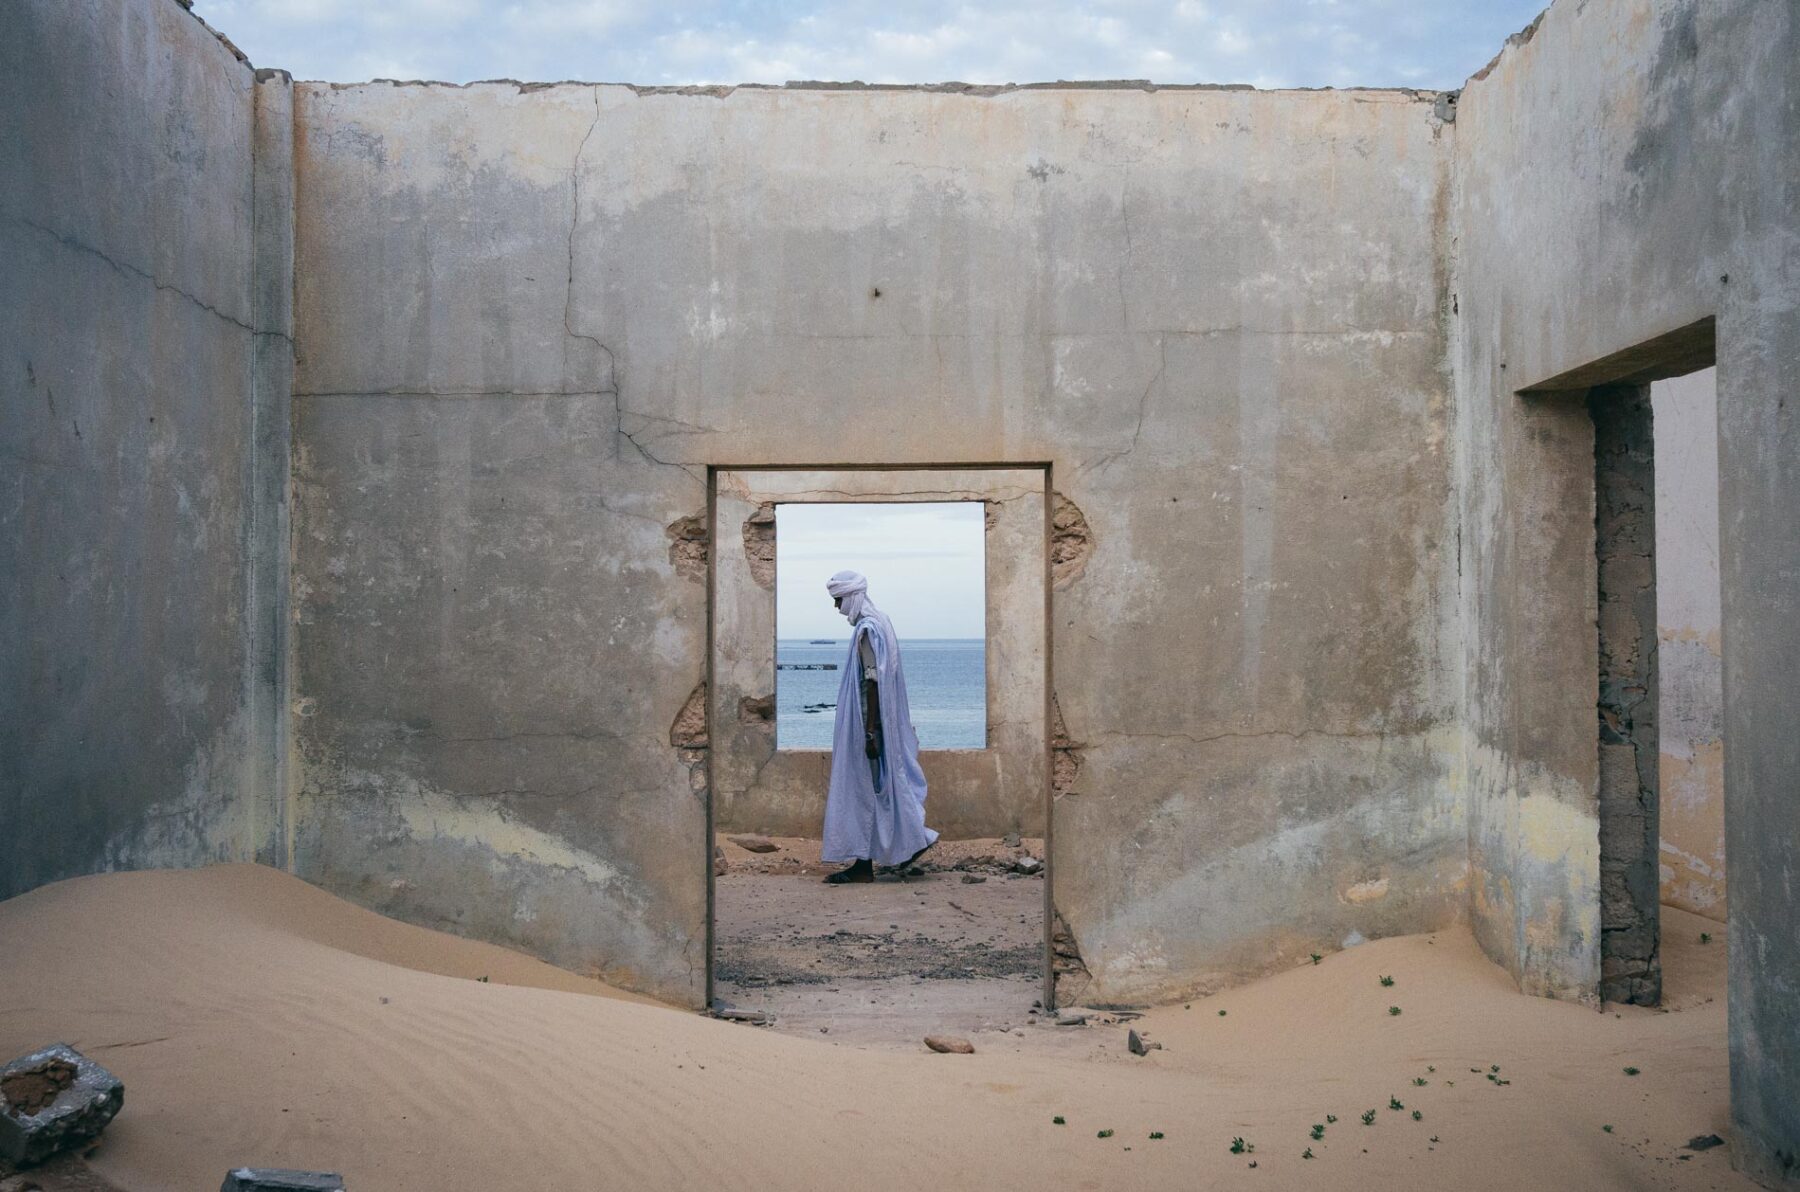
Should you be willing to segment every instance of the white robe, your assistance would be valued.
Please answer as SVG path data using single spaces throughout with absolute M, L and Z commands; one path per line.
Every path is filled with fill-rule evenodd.
M 911 720 L 898 642 L 890 619 L 865 601 L 861 603 L 840 683 L 834 733 L 830 784 L 826 804 L 822 859 L 826 862 L 847 862 L 865 859 L 885 865 L 901 864 L 936 840 L 939 834 L 924 825 L 924 806 L 928 787 L 918 759 L 918 742 Z M 882 748 L 879 758 L 868 759 L 864 747 L 863 646 L 872 650 L 879 702 Z

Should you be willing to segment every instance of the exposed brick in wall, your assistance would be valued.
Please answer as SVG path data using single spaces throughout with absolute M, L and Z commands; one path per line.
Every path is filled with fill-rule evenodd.
M 1657 678 L 1658 638 L 1655 568 L 1654 462 L 1650 390 L 1646 384 L 1594 388 L 1589 399 L 1595 430 L 1599 656 L 1598 710 L 1601 898 L 1601 996 L 1606 1001 L 1653 1005 L 1660 1001 L 1658 825 L 1659 763 Z

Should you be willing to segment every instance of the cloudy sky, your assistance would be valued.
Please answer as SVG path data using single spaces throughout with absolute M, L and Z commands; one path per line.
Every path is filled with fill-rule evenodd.
M 849 627 L 825 591 L 826 580 L 838 570 L 860 570 L 869 580 L 869 596 L 893 621 L 902 638 L 983 638 L 985 593 L 983 506 L 975 502 L 955 503 L 841 504 L 793 504 L 777 506 L 777 637 L 847 639 Z
M 1085 4 L 1056 0 L 950 0 L 821 2 L 817 0 L 196 0 L 194 10 L 232 39 L 257 65 L 287 68 L 298 78 L 355 81 L 379 77 L 465 82 L 490 78 L 634 82 L 639 84 L 774 83 L 800 79 L 993 83 L 1142 77 L 1162 83 L 1247 83 L 1262 87 L 1362 85 L 1457 88 L 1543 7 L 1545 0 L 1111 0 Z

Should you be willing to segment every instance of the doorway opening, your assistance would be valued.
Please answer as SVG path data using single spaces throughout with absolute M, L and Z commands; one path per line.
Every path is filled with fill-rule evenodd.
M 1593 388 L 1588 400 L 1595 431 L 1596 556 L 1598 583 L 1598 724 L 1602 918 L 1601 995 L 1604 1001 L 1660 1006 L 1665 1001 L 1665 927 L 1677 927 L 1684 943 L 1717 937 L 1723 952 L 1725 897 L 1715 371 L 1709 368 L 1679 377 Z
M 961 469 L 716 469 L 713 478 L 714 541 L 732 545 L 712 558 L 712 673 L 709 681 L 712 923 L 710 982 L 714 1008 L 769 1019 L 777 1029 L 844 1042 L 916 1043 L 926 1033 L 962 1034 L 1025 1026 L 1047 997 L 1050 963 L 1048 930 L 1049 702 L 1049 536 L 1047 468 Z M 833 886 L 823 880 L 847 864 L 821 855 L 836 720 L 849 697 L 862 712 L 859 653 L 824 581 L 844 569 L 867 577 L 867 597 L 893 624 L 926 786 L 924 822 L 940 839 L 914 863 L 878 856 L 874 882 Z M 854 760 L 866 765 L 859 734 Z
M 1600 1000 L 1648 1005 L 1681 1004 L 1690 989 L 1722 973 L 1725 960 L 1725 880 L 1716 381 L 1713 320 L 1706 319 L 1524 391 L 1528 395 L 1583 392 L 1593 427 L 1597 661 L 1596 705 L 1600 892 Z

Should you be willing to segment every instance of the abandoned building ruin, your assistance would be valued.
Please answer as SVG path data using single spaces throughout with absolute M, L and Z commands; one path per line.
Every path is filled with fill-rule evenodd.
M 1151 1003 L 1234 983 L 1357 939 L 1466 926 L 1527 994 L 1586 1001 L 1656 999 L 1658 669 L 1649 386 L 1715 367 L 1722 730 L 1735 1160 L 1767 1182 L 1800 1179 L 1800 731 L 1800 9 L 1782 0 L 1558 0 L 1458 93 L 1101 84 L 649 88 L 593 83 L 314 83 L 251 65 L 175 0 L 21 0 L 0 49 L 0 898 L 92 871 L 258 860 L 394 917 L 504 944 L 682 1005 L 708 999 L 712 831 L 806 826 L 817 761 L 775 753 L 769 725 L 772 503 L 803 499 L 963 499 L 989 502 L 990 749 L 930 756 L 935 815 L 963 831 L 1048 833 L 1056 951 L 1081 957 L 1096 1003 Z

